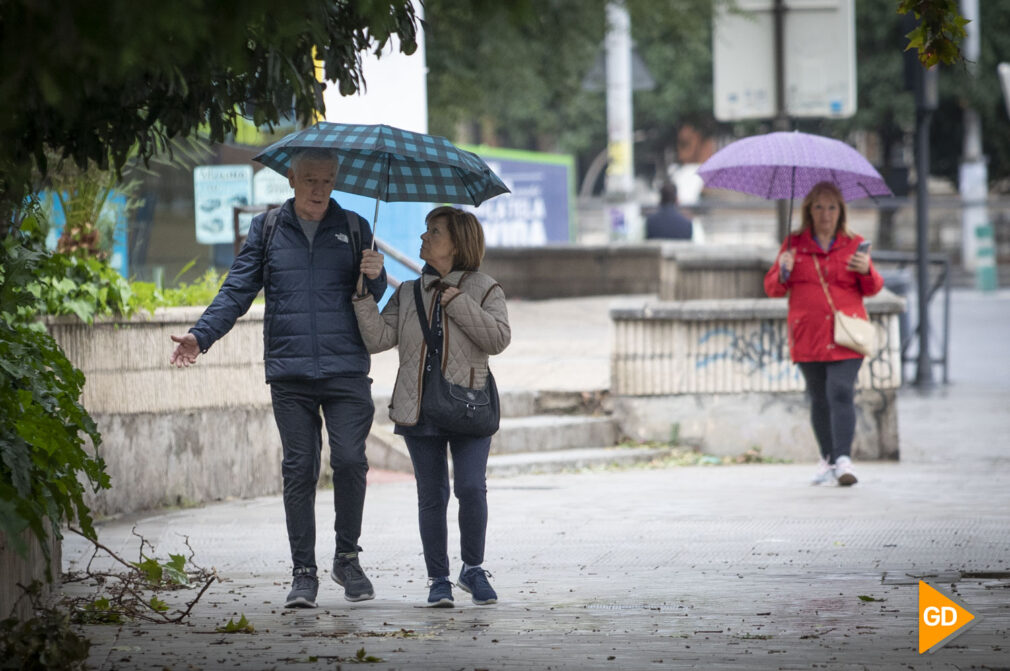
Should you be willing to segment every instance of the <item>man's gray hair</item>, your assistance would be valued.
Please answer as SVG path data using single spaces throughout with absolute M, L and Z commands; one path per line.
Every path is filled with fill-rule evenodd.
M 311 147 L 294 150 L 290 163 L 292 171 L 296 171 L 300 163 L 304 161 L 333 162 L 339 170 L 339 156 L 335 150 L 324 148 Z

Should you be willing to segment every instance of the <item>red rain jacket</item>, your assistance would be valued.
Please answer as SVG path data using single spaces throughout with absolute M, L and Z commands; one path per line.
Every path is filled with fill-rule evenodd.
M 764 287 L 768 297 L 780 297 L 788 295 L 788 322 L 791 357 L 794 362 L 835 361 L 862 357 L 860 353 L 835 344 L 833 335 L 834 319 L 814 266 L 816 260 L 827 283 L 836 308 L 847 315 L 867 318 L 862 297 L 877 294 L 883 286 L 883 279 L 871 263 L 868 274 L 864 275 L 847 270 L 846 266 L 863 237 L 857 235 L 852 237 L 838 234 L 828 253 L 823 251 L 808 231 L 791 235 L 780 251 L 786 251 L 787 243 L 796 251 L 794 267 L 785 283 L 780 282 L 778 259 L 764 277 Z

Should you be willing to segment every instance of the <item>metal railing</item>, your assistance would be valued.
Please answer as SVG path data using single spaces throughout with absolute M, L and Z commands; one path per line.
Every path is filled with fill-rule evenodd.
M 941 365 L 943 372 L 943 384 L 949 383 L 949 353 L 951 273 L 951 266 L 949 258 L 946 254 L 930 254 L 927 261 L 930 266 L 939 266 L 940 271 L 931 281 L 927 291 L 927 304 L 932 305 L 932 301 L 938 291 L 943 288 L 942 325 L 941 355 L 935 358 L 931 352 L 929 356 L 930 365 Z M 918 257 L 912 252 L 876 250 L 871 254 L 875 263 L 894 266 L 899 270 L 916 265 Z M 917 315 L 918 324 L 907 333 L 902 335 L 901 350 L 902 372 L 902 382 L 905 381 L 904 364 L 918 362 L 918 357 L 908 356 L 908 350 L 922 328 L 931 329 L 928 311 L 926 315 Z
M 412 259 L 406 256 L 380 238 L 374 237 L 375 243 L 377 249 L 387 256 L 393 259 L 415 273 L 419 276 L 422 274 L 422 268 Z M 387 283 L 395 289 L 401 284 L 400 280 L 389 274 L 387 269 Z

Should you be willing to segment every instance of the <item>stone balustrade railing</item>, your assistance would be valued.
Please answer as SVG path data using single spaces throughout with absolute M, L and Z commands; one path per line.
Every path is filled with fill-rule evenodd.
M 798 368 L 790 361 L 786 325 L 786 300 L 761 298 L 647 302 L 615 308 L 610 312 L 615 331 L 611 368 L 611 390 L 617 400 L 614 413 L 621 417 L 625 434 L 640 440 L 667 440 L 672 436 L 716 453 L 737 454 L 758 446 L 766 456 L 801 459 L 816 455 L 803 393 L 804 383 Z M 894 409 L 895 391 L 902 382 L 897 316 L 904 310 L 904 301 L 886 290 L 865 302 L 872 322 L 877 323 L 884 343 L 874 358 L 864 361 L 857 382 L 857 405 L 861 423 L 855 451 L 864 458 L 891 458 L 897 456 L 897 427 Z

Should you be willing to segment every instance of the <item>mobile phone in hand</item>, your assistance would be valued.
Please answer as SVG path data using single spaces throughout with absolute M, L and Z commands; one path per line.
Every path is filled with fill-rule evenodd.
M 867 240 L 862 240 L 864 241 L 860 242 L 857 248 L 857 253 L 867 253 L 871 246 L 871 242 Z

